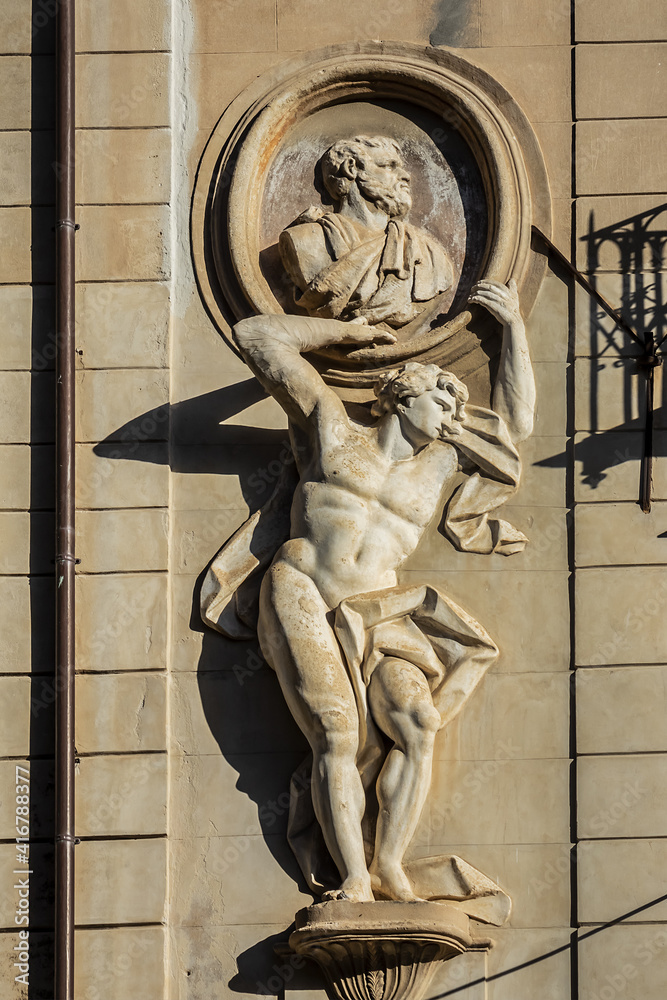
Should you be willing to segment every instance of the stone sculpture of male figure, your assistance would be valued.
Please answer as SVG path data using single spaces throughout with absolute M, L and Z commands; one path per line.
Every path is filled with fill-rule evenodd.
M 390 331 L 358 323 L 328 317 L 256 316 L 237 323 L 233 336 L 247 364 L 288 415 L 299 478 L 292 504 L 290 538 L 275 540 L 275 554 L 262 582 L 258 627 L 261 652 L 278 676 L 288 706 L 312 748 L 312 808 L 340 877 L 328 898 L 413 900 L 419 896 L 402 863 L 429 790 L 435 734 L 459 712 L 498 652 L 483 628 L 446 595 L 430 587 L 399 584 L 398 570 L 415 548 L 432 518 L 446 506 L 445 532 L 456 547 L 471 552 L 511 554 L 521 549 L 526 539 L 510 525 L 489 516 L 516 490 L 521 470 L 515 445 L 531 433 L 535 398 L 533 374 L 515 285 L 481 280 L 470 297 L 502 323 L 503 339 L 491 410 L 469 405 L 464 384 L 435 365 L 407 364 L 377 380 L 374 425 L 357 423 L 304 355 L 332 345 L 393 341 Z M 220 592 L 232 590 L 254 568 L 245 528 L 230 540 L 213 562 L 203 594 L 204 619 L 221 631 Z M 364 818 L 369 788 L 376 788 L 379 809 L 374 832 L 364 841 Z M 301 864 L 313 885 L 311 860 Z
M 295 287 L 295 303 L 313 316 L 397 328 L 415 319 L 441 294 L 453 286 L 453 267 L 445 250 L 433 235 L 405 221 L 412 204 L 410 181 L 398 144 L 388 137 L 358 136 L 338 141 L 327 150 L 320 162 L 324 186 L 336 205 L 334 213 L 311 207 L 280 235 L 281 258 Z

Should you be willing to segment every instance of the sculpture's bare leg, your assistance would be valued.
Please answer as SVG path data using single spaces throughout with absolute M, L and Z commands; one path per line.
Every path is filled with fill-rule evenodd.
M 435 735 L 440 727 L 440 716 L 433 704 L 429 687 L 424 674 L 415 666 L 397 658 L 386 657 L 373 672 L 369 688 L 369 699 L 373 718 L 395 745 L 388 755 L 378 780 L 377 789 L 379 807 L 374 858 L 370 868 L 373 888 L 378 895 L 399 900 L 417 899 L 402 866 L 403 857 L 415 831 L 430 786 Z
M 314 757 L 311 790 L 315 812 L 329 850 L 340 872 L 342 884 L 337 893 L 355 901 L 371 901 L 373 897 L 366 863 L 361 827 L 365 806 L 365 795 L 356 762 L 358 743 L 358 709 L 336 638 L 327 619 L 328 608 L 311 579 L 290 565 L 278 561 L 266 574 L 262 589 L 260 619 L 258 633 L 263 654 L 277 674 L 290 711 L 310 743 Z

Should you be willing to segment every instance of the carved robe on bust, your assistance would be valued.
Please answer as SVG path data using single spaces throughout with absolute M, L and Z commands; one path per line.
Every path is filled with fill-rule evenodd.
M 416 318 L 434 298 L 451 287 L 453 280 L 452 264 L 442 245 L 426 231 L 397 219 L 390 219 L 385 230 L 379 234 L 369 230 L 358 222 L 339 214 L 311 207 L 281 234 L 279 245 L 284 266 L 295 286 L 294 303 L 312 316 L 345 320 L 364 319 L 371 325 L 385 324 L 397 328 Z

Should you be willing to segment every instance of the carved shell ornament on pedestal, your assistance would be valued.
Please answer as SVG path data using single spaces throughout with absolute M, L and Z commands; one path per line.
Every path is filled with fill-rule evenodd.
M 223 114 L 202 156 L 192 203 L 192 240 L 196 277 L 210 316 L 231 347 L 228 328 L 240 318 L 257 313 L 301 313 L 279 252 L 279 236 L 303 214 L 333 211 L 317 164 L 335 141 L 361 135 L 385 136 L 397 142 L 412 180 L 412 208 L 407 220 L 442 244 L 454 267 L 452 285 L 422 317 L 394 330 L 398 342 L 348 350 L 336 348 L 321 352 L 317 362 L 327 382 L 358 391 L 372 385 L 378 373 L 409 359 L 439 363 L 470 383 L 488 364 L 494 332 L 476 308 L 466 309 L 470 289 L 478 279 L 517 280 L 524 316 L 531 310 L 544 272 L 544 258 L 531 252 L 531 223 L 549 234 L 551 205 L 547 177 L 538 142 L 524 114 L 509 94 L 490 76 L 451 51 L 397 43 L 343 44 L 292 59 L 256 80 Z

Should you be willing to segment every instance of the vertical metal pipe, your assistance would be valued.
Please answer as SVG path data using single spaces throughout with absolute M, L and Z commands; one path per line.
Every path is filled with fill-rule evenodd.
M 55 752 L 56 789 L 55 822 L 55 961 L 54 1000 L 74 1000 L 74 787 L 75 765 L 74 724 L 74 587 L 75 563 L 74 546 L 75 514 L 74 474 L 75 308 L 75 193 L 74 174 L 75 152 L 75 33 L 75 0 L 58 0 L 56 19 L 56 314 L 57 351 L 56 362 L 56 641 L 55 686 L 56 735 Z

